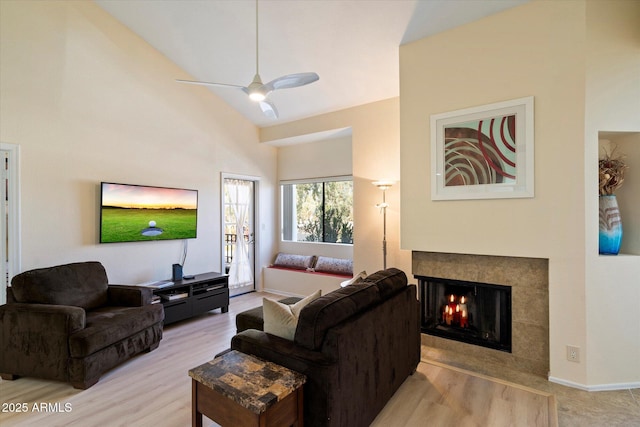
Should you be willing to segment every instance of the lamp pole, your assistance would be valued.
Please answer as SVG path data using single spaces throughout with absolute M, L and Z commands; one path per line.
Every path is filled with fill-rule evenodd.
M 386 190 L 393 185 L 393 181 L 374 181 L 373 184 L 383 191 L 383 200 L 381 204 L 378 204 L 375 206 L 380 208 L 383 214 L 383 239 L 382 243 L 383 257 L 383 269 L 387 269 L 387 253 L 386 230 L 386 210 L 388 206 L 386 202 Z
M 386 189 L 383 189 L 383 201 L 382 205 L 383 215 L 383 240 L 382 244 L 383 254 L 383 269 L 387 270 L 386 269 L 387 250 L 386 233 L 386 210 L 387 206 L 386 201 Z

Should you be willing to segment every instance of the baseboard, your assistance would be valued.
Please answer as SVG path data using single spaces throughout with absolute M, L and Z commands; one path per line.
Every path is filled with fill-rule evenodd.
M 562 385 L 590 392 L 603 391 L 625 390 L 630 389 L 640 388 L 640 382 L 620 383 L 605 384 L 593 385 L 586 385 L 550 376 L 547 379 L 551 382 Z
M 262 286 L 265 291 L 276 293 L 289 296 L 305 296 L 311 294 L 317 290 L 321 290 L 323 295 L 340 288 L 340 283 L 346 279 L 338 276 L 312 273 L 299 270 L 285 269 L 266 267 L 262 269 Z
M 283 296 L 290 297 L 304 297 L 304 295 L 283 291 L 279 289 L 265 288 L 260 292 L 270 293 Z

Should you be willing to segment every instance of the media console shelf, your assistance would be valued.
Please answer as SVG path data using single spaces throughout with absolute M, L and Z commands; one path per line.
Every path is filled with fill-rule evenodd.
M 213 272 L 196 275 L 193 279 L 186 280 L 174 281 L 173 285 L 153 290 L 154 294 L 160 297 L 160 302 L 164 307 L 165 316 L 164 323 L 165 325 L 189 318 L 209 311 L 214 309 L 221 308 L 222 313 L 228 312 L 229 302 L 228 275 Z

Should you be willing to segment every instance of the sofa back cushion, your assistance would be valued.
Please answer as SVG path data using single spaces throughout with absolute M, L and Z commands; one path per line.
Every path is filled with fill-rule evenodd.
M 105 269 L 100 262 L 82 262 L 32 270 L 24 272 L 14 277 L 11 282 L 14 297 L 16 302 L 25 303 L 52 304 L 82 307 L 86 310 L 102 306 L 107 303 L 107 295 L 108 281 Z
M 364 283 L 368 283 L 376 285 L 380 293 L 381 299 L 385 300 L 407 286 L 408 283 L 406 274 L 401 270 L 394 268 L 389 268 L 385 270 L 381 270 L 366 277 L 363 281 Z
M 352 285 L 338 289 L 316 299 L 303 308 L 299 317 L 294 338 L 296 344 L 311 350 L 316 350 L 320 348 L 324 339 L 327 330 L 380 301 L 379 289 L 375 284 L 363 283 Z

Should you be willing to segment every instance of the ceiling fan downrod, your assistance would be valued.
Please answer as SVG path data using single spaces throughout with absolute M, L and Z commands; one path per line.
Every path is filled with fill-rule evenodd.
M 256 26 L 255 37 L 256 41 L 255 45 L 256 49 L 256 73 L 251 84 L 247 87 L 248 91 L 249 97 L 252 101 L 257 102 L 264 101 L 266 98 L 266 93 L 262 90 L 263 84 L 261 78 L 259 74 L 259 36 L 258 13 L 258 0 L 256 0 L 255 12 Z
M 250 100 L 258 103 L 264 115 L 271 119 L 278 119 L 278 112 L 274 104 L 266 98 L 272 91 L 305 86 L 318 80 L 319 76 L 313 72 L 309 72 L 283 75 L 264 84 L 259 74 L 259 29 L 258 0 L 256 0 L 256 12 L 255 16 L 256 28 L 256 72 L 252 81 L 248 86 L 243 86 L 235 84 L 188 80 L 177 79 L 178 82 L 190 84 L 210 86 L 239 88 L 249 96 Z

